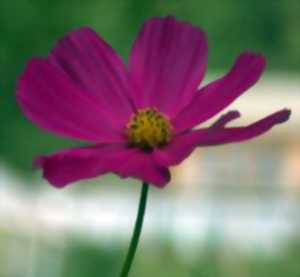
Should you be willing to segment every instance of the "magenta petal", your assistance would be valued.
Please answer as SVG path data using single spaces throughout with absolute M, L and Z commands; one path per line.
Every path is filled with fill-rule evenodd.
M 203 31 L 186 22 L 178 21 L 172 17 L 164 18 L 152 18 L 145 23 L 134 44 L 131 52 L 129 65 L 131 78 L 135 85 L 134 96 L 134 100 L 137 106 L 141 108 L 148 106 L 157 108 L 171 117 L 181 110 L 191 99 L 194 95 L 203 77 L 206 68 L 208 48 L 207 44 L 206 37 Z
M 164 166 L 168 166 L 177 165 L 190 155 L 193 151 L 198 145 L 199 140 L 206 131 L 204 130 L 200 130 L 196 131 L 191 131 L 181 134 L 177 135 L 169 144 L 164 147 L 155 150 L 154 155 L 158 163 Z M 237 111 L 230 111 L 220 117 L 213 125 L 213 127 L 218 129 L 223 127 L 229 122 L 239 117 L 240 113 Z
M 162 188 L 170 179 L 170 175 L 168 169 L 157 164 L 154 160 L 151 154 L 143 152 L 137 149 L 127 148 L 121 145 L 100 145 L 102 146 L 86 147 L 64 150 L 48 156 L 42 156 L 36 159 L 34 163 L 37 167 L 41 167 L 43 170 L 43 175 L 54 187 L 63 187 L 73 182 L 84 179 L 95 177 L 109 172 L 113 172 L 123 177 L 133 177 L 155 185 Z
M 35 167 L 42 168 L 43 172 L 43 177 L 49 181 L 53 186 L 58 187 L 63 187 L 73 182 L 84 179 L 95 177 L 99 175 L 104 174 L 108 172 L 108 165 L 104 161 L 103 156 L 105 157 L 109 155 L 111 151 L 111 149 L 107 147 L 100 148 L 90 147 L 81 147 L 83 148 L 78 148 L 63 150 L 54 154 L 47 156 L 41 156 L 37 158 L 34 162 Z
M 205 130 L 199 130 L 200 133 L 203 133 L 198 142 L 200 146 L 216 145 L 237 142 L 241 142 L 261 135 L 271 129 L 274 125 L 278 124 L 283 123 L 289 119 L 291 111 L 287 109 L 283 109 L 272 114 L 256 122 L 244 127 L 218 128 L 212 127 Z
M 117 112 L 120 116 L 120 120 L 127 120 L 132 112 L 132 107 L 130 101 L 129 85 L 127 69 L 121 59 L 113 49 L 90 28 L 85 27 L 72 31 L 59 41 L 49 56 L 49 61 L 57 66 L 81 89 L 86 93 L 93 94 L 99 106 L 106 111 L 113 113 Z
M 221 111 L 234 101 L 238 97 L 249 88 L 257 82 L 265 67 L 265 60 L 262 55 L 249 52 L 244 52 L 239 56 L 231 70 L 224 76 L 200 89 L 189 105 L 173 120 L 173 124 L 178 133 L 191 128 L 209 119 Z
M 180 163 L 189 156 L 198 145 L 198 140 L 201 135 L 194 131 L 178 135 L 167 145 L 161 148 L 155 149 L 154 154 L 155 159 L 160 165 L 168 167 L 171 166 L 176 165 Z
M 226 126 L 229 122 L 234 120 L 240 117 L 241 116 L 239 111 L 230 111 L 220 117 L 212 126 L 212 127 L 217 128 L 221 128 Z
M 114 165 L 113 172 L 119 175 L 124 178 L 133 177 L 152 184 L 158 187 L 164 187 L 170 180 L 170 174 L 169 170 L 165 167 L 158 164 L 151 153 L 148 153 L 136 148 L 129 148 L 122 153 L 122 155 L 118 155 L 117 159 L 113 161 Z
M 118 120 L 118 112 L 114 117 L 105 113 L 98 104 L 97 99 L 94 98 L 92 94 L 87 94 L 72 83 L 66 75 L 59 72 L 59 69 L 45 60 L 39 59 L 32 59 L 29 63 L 19 81 L 17 91 L 17 99 L 25 115 L 36 124 L 45 129 L 64 136 L 90 141 L 101 142 L 105 142 L 120 141 L 124 140 L 123 135 L 123 127 Z
M 244 127 L 238 127 L 226 128 L 225 125 L 230 121 L 239 117 L 239 113 L 235 111 L 230 112 L 220 117 L 210 128 L 202 129 L 181 134 L 174 138 L 170 144 L 162 148 L 155 151 L 155 158 L 160 165 L 165 166 L 170 166 L 178 164 L 190 155 L 197 146 L 205 146 L 222 144 L 242 141 L 256 137 L 266 132 L 275 125 L 287 121 L 290 115 L 290 111 L 285 109 L 275 113 L 248 126 Z
M 177 165 L 190 155 L 193 151 L 198 145 L 199 141 L 206 132 L 205 128 L 197 131 L 190 131 L 177 135 L 169 144 L 164 147 L 155 150 L 154 154 L 156 159 L 158 163 L 164 166 L 168 166 Z M 212 127 L 217 129 L 224 128 L 227 123 L 239 117 L 240 113 L 237 111 L 230 111 L 223 115 L 214 123 Z

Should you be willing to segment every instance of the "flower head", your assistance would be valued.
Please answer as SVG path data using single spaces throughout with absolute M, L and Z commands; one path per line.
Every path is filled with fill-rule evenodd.
M 244 92 L 258 81 L 265 67 L 265 60 L 262 55 L 247 51 L 240 55 L 228 73 L 205 86 L 199 87 L 205 73 L 207 63 L 208 49 L 205 33 L 200 29 L 186 22 L 179 21 L 172 17 L 153 18 L 145 22 L 133 45 L 127 68 L 113 49 L 90 28 L 82 28 L 72 31 L 59 41 L 47 58 L 34 58 L 28 64 L 18 83 L 17 99 L 25 115 L 40 127 L 60 135 L 91 142 L 91 146 L 64 150 L 48 156 L 42 156 L 36 159 L 35 164 L 43 169 L 44 177 L 56 187 L 62 187 L 75 181 L 113 172 L 122 177 L 134 177 L 160 187 L 164 186 L 171 180 L 168 168 L 181 162 L 198 146 L 216 145 L 247 140 L 266 132 L 276 124 L 287 121 L 291 111 L 284 109 L 276 112 L 252 124 L 242 127 L 225 127 L 228 122 L 240 116 L 238 112 L 232 111 L 220 117 L 211 127 L 201 128 L 200 124 L 218 114 Z

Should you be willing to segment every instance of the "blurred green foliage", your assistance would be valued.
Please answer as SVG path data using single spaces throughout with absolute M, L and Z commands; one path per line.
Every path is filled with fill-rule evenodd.
M 270 255 L 263 251 L 258 250 L 247 253 L 231 249 L 226 249 L 225 245 L 218 243 L 211 245 L 209 242 L 198 251 L 196 256 L 189 254 L 188 258 L 180 256 L 173 244 L 165 240 L 152 243 L 142 243 L 138 252 L 131 274 L 132 277 L 164 277 L 168 276 L 177 277 L 240 277 L 244 276 L 259 277 L 293 277 L 300 276 L 300 265 L 297 259 L 300 254 L 300 242 L 297 240 L 291 242 L 286 249 L 279 254 L 274 254 Z M 110 249 L 89 244 L 83 241 L 77 240 L 71 240 L 66 249 L 66 254 L 63 266 L 63 272 L 61 277 L 108 277 L 118 276 L 126 251 L 126 247 L 122 248 Z
M 185 257 L 182 250 L 178 252 L 173 244 L 167 240 L 143 241 L 140 246 L 131 271 L 131 277 L 164 277 L 168 276 L 177 277 L 288 277 L 300 277 L 300 264 L 298 260 L 300 253 L 300 241 L 297 239 L 292 241 L 280 252 L 269 254 L 261 249 L 246 251 L 242 251 L 221 243 L 198 245 L 202 249 L 193 254 L 189 252 Z M 0 247 L 0 261 L 4 262 L 0 269 L 1 277 L 33 276 L 62 277 L 116 277 L 120 272 L 127 248 L 121 246 L 108 246 L 100 242 L 92 242 L 82 238 L 70 237 L 59 247 L 38 240 L 35 246 L 38 250 L 31 259 L 23 258 L 28 262 L 22 264 L 20 251 L 14 252 L 14 257 L 8 256 L 10 252 Z M 8 258 L 13 258 L 14 262 L 20 263 L 10 269 Z M 26 248 L 26 243 L 19 239 L 20 250 Z
M 299 15 L 300 5 L 300 0 L 257 0 L 245 1 L 235 0 L 219 1 L 213 0 L 209 1 L 189 0 L 185 1 L 139 0 L 101 0 L 74 1 L 60 0 L 0 0 L 0 116 L 1 120 L 0 137 L 0 159 L 5 160 L 18 167 L 30 169 L 32 157 L 38 153 L 53 151 L 62 146 L 71 145 L 69 141 L 47 134 L 31 124 L 23 117 L 15 101 L 15 92 L 16 82 L 27 61 L 34 56 L 46 55 L 59 37 L 71 29 L 86 25 L 91 26 L 118 50 L 125 59 L 128 55 L 132 42 L 138 30 L 145 19 L 155 15 L 166 15 L 171 14 L 200 26 L 207 31 L 210 46 L 209 69 L 214 70 L 227 69 L 232 63 L 235 56 L 244 49 L 251 49 L 264 52 L 267 58 L 269 66 L 268 71 L 300 71 L 300 38 L 299 33 L 300 19 Z

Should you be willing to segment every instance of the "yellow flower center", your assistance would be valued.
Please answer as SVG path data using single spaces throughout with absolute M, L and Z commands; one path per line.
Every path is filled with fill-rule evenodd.
M 151 149 L 165 144 L 169 142 L 172 136 L 173 129 L 171 124 L 167 116 L 161 113 L 154 108 L 144 108 L 146 109 L 141 109 L 131 117 L 127 125 L 126 133 L 128 138 L 129 145 L 145 149 Z

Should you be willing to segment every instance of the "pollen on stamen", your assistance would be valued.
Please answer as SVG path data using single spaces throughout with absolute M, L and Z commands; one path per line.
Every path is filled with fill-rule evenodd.
M 137 113 L 133 114 L 130 119 L 126 127 L 126 133 L 128 140 L 129 145 L 137 147 L 144 149 L 151 149 L 167 144 L 171 140 L 173 133 L 173 128 L 167 116 L 153 108 L 145 108 L 137 111 Z

